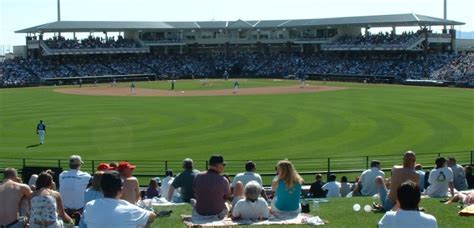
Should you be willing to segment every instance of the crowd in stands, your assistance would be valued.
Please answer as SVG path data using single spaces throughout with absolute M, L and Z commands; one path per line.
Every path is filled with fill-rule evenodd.
M 115 37 L 110 37 L 106 38 L 89 36 L 89 37 L 81 40 L 73 39 L 67 39 L 63 37 L 59 36 L 54 37 L 44 41 L 49 48 L 54 49 L 86 49 L 109 48 L 131 48 L 138 47 L 137 43 L 132 39 L 125 39 L 121 36 L 118 36 L 116 40 Z
M 101 163 L 93 176 L 81 170 L 83 162 L 80 156 L 74 155 L 69 158 L 69 169 L 59 174 L 59 190 L 53 179 L 54 173 L 49 170 L 31 176 L 28 185 L 22 183 L 15 168 L 4 168 L 4 178 L 0 185 L 0 223 L 2 227 L 23 227 L 29 223 L 29 227 L 61 227 L 65 223 L 74 224 L 80 227 L 142 227 L 151 224 L 157 217 L 169 215 L 169 211 L 156 212 L 144 204 L 144 199 L 155 199 L 161 196 L 165 200 L 171 202 L 185 202 L 192 205 L 192 219 L 213 218 L 219 220 L 230 216 L 233 220 L 244 219 L 263 220 L 273 217 L 283 219 L 293 218 L 302 212 L 303 185 L 304 181 L 290 161 L 286 160 L 279 161 L 276 166 L 276 173 L 271 186 L 271 194 L 267 195 L 263 187 L 262 178 L 256 171 L 256 162 L 248 161 L 245 165 L 245 172 L 237 174 L 232 181 L 224 175 L 226 163 L 222 155 L 214 155 L 209 158 L 209 170 L 201 172 L 193 168 L 193 162 L 189 157 L 183 160 L 183 171 L 175 177 L 171 170 L 167 170 L 164 179 L 153 178 L 145 192 L 140 190 L 138 179 L 132 175 L 136 167 L 125 161 L 121 162 Z M 474 187 L 474 179 L 471 166 L 463 167 L 457 163 L 455 158 L 438 157 L 435 161 L 435 168 L 428 172 L 417 172 L 422 170 L 421 165 L 417 164 L 415 152 L 409 151 L 403 155 L 402 165 L 393 167 L 390 179 L 386 180 L 379 161 L 371 161 L 371 168 L 363 172 L 359 180 L 353 184 L 349 183 L 346 177 L 342 177 L 340 182 L 336 181 L 336 175 L 330 173 L 327 184 L 323 182 L 321 173 L 316 175 L 316 182 L 312 183 L 307 196 L 316 198 L 333 197 L 379 196 L 380 204 L 373 203 L 374 209 L 386 213 L 378 223 L 379 227 L 437 227 L 437 222 L 434 216 L 418 211 L 421 196 L 449 198 L 447 204 L 460 201 L 465 205 L 474 204 L 474 192 L 461 192 Z
M 414 42 L 420 39 L 420 32 L 415 33 L 413 32 L 405 32 L 399 35 L 393 35 L 387 32 L 387 33 L 372 34 L 366 35 L 353 36 L 347 35 L 341 36 L 329 44 L 323 46 L 323 48 L 381 48 L 394 49 L 406 48 Z
M 320 53 L 311 55 L 293 55 L 283 54 L 273 55 L 251 54 L 237 54 L 228 56 L 218 55 L 157 55 L 147 54 L 104 56 L 93 55 L 87 56 L 70 56 L 53 58 L 33 59 L 21 59 L 5 60 L 2 66 L 4 76 L 2 80 L 2 85 L 21 85 L 37 81 L 38 79 L 80 76 L 123 75 L 132 74 L 147 74 L 166 75 L 170 77 L 187 77 L 202 78 L 220 76 L 226 71 L 233 75 L 244 76 L 283 77 L 300 72 L 304 74 L 336 74 L 386 76 L 397 76 L 403 79 L 433 79 L 468 83 L 474 81 L 474 54 L 429 54 L 425 55 L 417 54 L 386 54 L 342 53 Z

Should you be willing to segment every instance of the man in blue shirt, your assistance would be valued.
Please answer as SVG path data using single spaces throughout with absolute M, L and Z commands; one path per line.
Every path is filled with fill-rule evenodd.
M 37 133 L 39 136 L 40 144 L 44 144 L 46 128 L 46 126 L 42 120 L 41 119 L 37 126 Z

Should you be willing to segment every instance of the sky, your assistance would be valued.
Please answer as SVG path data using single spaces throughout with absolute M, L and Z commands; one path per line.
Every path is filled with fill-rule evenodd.
M 443 18 L 443 0 L 165 0 L 61 0 L 61 20 L 91 21 L 95 20 L 104 21 L 191 21 L 214 20 L 238 20 L 302 19 L 391 14 L 408 13 L 414 13 Z M 11 45 L 21 45 L 25 44 L 24 34 L 15 34 L 14 31 L 46 23 L 57 21 L 57 0 L 0 0 L 0 46 Z M 448 0 L 448 19 L 465 22 L 465 26 L 456 26 L 456 30 L 467 31 L 474 31 L 474 0 Z

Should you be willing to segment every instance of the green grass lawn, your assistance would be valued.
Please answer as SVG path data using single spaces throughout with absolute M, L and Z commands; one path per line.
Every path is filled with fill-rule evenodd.
M 400 154 L 409 148 L 420 154 L 449 151 L 470 150 L 474 148 L 474 90 L 450 88 L 413 87 L 407 86 L 340 83 L 330 82 L 324 85 L 349 87 L 347 90 L 329 91 L 318 93 L 245 96 L 191 97 L 119 97 L 70 95 L 54 92 L 52 87 L 8 89 L 0 89 L 0 157 L 57 158 L 65 159 L 72 154 L 80 154 L 84 159 L 145 161 L 156 160 L 180 161 L 187 156 L 200 161 L 200 169 L 211 154 L 220 153 L 230 160 L 228 168 L 230 172 L 243 170 L 243 161 L 249 159 L 270 159 L 260 162 L 259 171 L 271 172 L 278 159 L 311 158 L 299 161 L 296 166 L 300 171 L 311 171 L 327 164 L 326 157 L 340 157 L 333 168 L 338 169 L 365 166 L 365 158 L 361 157 L 355 159 L 350 156 Z M 213 86 L 202 86 L 198 80 L 177 81 L 178 90 L 232 88 L 233 81 L 210 80 Z M 298 85 L 299 81 L 241 80 L 241 88 L 252 87 Z M 38 142 L 34 127 L 41 118 L 47 125 L 46 145 L 28 148 Z M 169 82 L 138 82 L 137 87 L 169 89 Z M 162 163 L 149 163 L 149 167 L 162 167 Z M 425 161 L 432 164 L 435 158 L 431 154 Z M 170 163 L 179 170 L 180 162 Z M 313 85 L 323 84 L 320 82 L 307 82 Z M 469 160 L 466 153 L 463 162 Z M 127 82 L 119 86 L 129 86 Z
M 330 199 L 330 203 L 320 203 L 320 211 L 311 211 L 311 214 L 320 216 L 323 219 L 328 221 L 327 227 L 376 227 L 379 220 L 383 217 L 383 213 L 367 213 L 362 210 L 358 212 L 354 212 L 352 208 L 354 204 L 359 203 L 363 208 L 366 204 L 371 205 L 374 199 L 370 197 L 356 197 L 352 198 L 348 198 Z M 460 210 L 457 204 L 445 205 L 439 202 L 439 199 L 422 199 L 420 206 L 424 207 L 427 213 L 435 216 L 439 227 L 451 227 L 455 228 L 460 227 L 472 227 L 474 223 L 474 217 L 461 217 L 456 213 Z M 185 227 L 181 220 L 180 214 L 191 215 L 191 206 L 185 205 L 186 206 L 164 207 L 155 207 L 157 211 L 170 209 L 174 211 L 170 217 L 158 219 L 153 225 L 155 227 Z M 305 225 L 303 226 L 289 226 L 292 227 L 310 227 Z M 281 226 L 269 226 L 272 227 L 283 227 Z

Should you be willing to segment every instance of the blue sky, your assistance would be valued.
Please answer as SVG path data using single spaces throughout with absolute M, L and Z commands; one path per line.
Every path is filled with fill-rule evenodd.
M 443 0 L 237 0 L 169 0 L 165 1 L 159 0 L 61 0 L 61 20 L 98 20 L 121 21 L 127 20 L 140 21 L 188 21 L 211 20 L 233 20 L 240 19 L 247 20 L 320 18 L 351 16 L 408 13 L 415 13 L 438 17 L 443 17 Z M 25 43 L 23 34 L 13 34 L 17 30 L 57 20 L 56 7 L 57 0 L 0 0 L 0 29 L 0 45 L 20 45 Z M 467 24 L 456 28 L 462 31 L 474 31 L 474 0 L 448 0 L 448 19 L 461 21 Z

